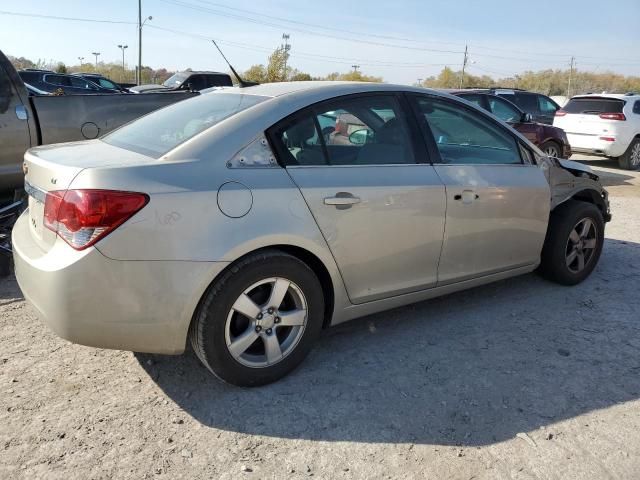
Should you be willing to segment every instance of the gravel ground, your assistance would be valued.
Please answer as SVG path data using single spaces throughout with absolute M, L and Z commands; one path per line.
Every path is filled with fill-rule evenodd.
M 13 277 L 0 281 L 0 478 L 83 478 L 330 478 L 581 479 L 638 478 L 640 467 L 640 297 L 640 174 L 617 170 L 611 162 L 591 162 L 602 174 L 611 191 L 614 220 L 609 226 L 600 266 L 584 284 L 569 289 L 551 284 L 533 274 L 365 318 L 329 330 L 301 368 L 281 382 L 263 388 L 246 390 L 223 385 L 206 372 L 190 352 L 177 358 L 86 348 L 58 339 L 40 323 L 23 299 Z

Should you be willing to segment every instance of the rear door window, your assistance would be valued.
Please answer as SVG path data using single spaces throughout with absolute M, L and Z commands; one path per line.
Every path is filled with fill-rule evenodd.
M 308 109 L 276 126 L 271 134 L 277 144 L 282 162 L 288 165 L 311 166 L 309 165 L 354 166 L 401 164 L 416 164 L 414 155 L 411 135 L 402 107 L 393 95 L 366 95 L 348 97 L 329 101 Z
M 636 114 L 640 114 L 640 100 L 636 100 L 633 107 L 633 113 Z
M 603 98 L 584 97 L 582 98 L 572 98 L 563 108 L 564 111 L 571 114 L 589 114 L 598 115 L 602 113 L 622 113 L 625 102 L 622 100 L 611 98 Z

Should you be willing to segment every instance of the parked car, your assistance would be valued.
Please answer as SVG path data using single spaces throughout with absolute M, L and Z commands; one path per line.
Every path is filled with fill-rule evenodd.
M 556 102 L 546 95 L 513 88 L 492 88 L 487 90 L 489 93 L 497 95 L 506 99 L 517 105 L 522 110 L 532 115 L 534 121 L 545 124 L 552 125 L 555 113 L 560 107 Z
M 0 51 L 0 157 L 0 197 L 8 196 L 12 197 L 14 189 L 22 189 L 24 181 L 23 168 L 23 157 L 26 150 L 33 146 L 93 138 L 106 133 L 138 117 L 169 104 L 198 95 L 190 92 L 174 92 L 170 94 L 155 94 L 142 96 L 128 95 L 69 95 L 57 96 L 48 94 L 39 88 L 24 83 L 19 75 L 4 54 Z
M 143 85 L 132 87 L 129 90 L 134 93 L 143 93 L 178 90 L 185 90 L 200 91 L 208 88 L 222 86 L 233 86 L 231 77 L 227 73 L 203 71 L 186 71 L 176 73 L 160 85 L 154 84 Z
M 70 75 L 82 78 L 91 82 L 95 84 L 104 89 L 108 90 L 112 93 L 130 93 L 128 89 L 113 81 L 101 74 L 95 73 L 87 73 L 79 72 L 77 73 L 73 73 Z
M 21 79 L 25 82 L 41 90 L 51 93 L 58 91 L 62 91 L 65 95 L 78 94 L 114 93 L 114 90 L 101 87 L 94 83 L 81 77 L 53 72 L 44 70 L 22 70 L 18 72 Z
M 596 266 L 603 244 L 605 222 L 610 219 L 607 193 L 588 166 L 547 157 L 527 139 L 489 113 L 448 94 L 405 86 L 341 82 L 291 82 L 213 91 L 157 111 L 96 140 L 30 149 L 24 157 L 30 210 L 22 215 L 13 229 L 15 273 L 24 295 L 57 334 L 73 342 L 91 346 L 170 354 L 182 353 L 188 339 L 203 364 L 224 381 L 250 387 L 278 380 L 302 362 L 324 327 L 368 314 L 540 269 L 546 277 L 569 286 L 583 281 Z M 345 114 L 353 115 L 372 133 L 369 143 L 334 144 L 320 131 Z
M 449 92 L 478 105 L 512 126 L 549 156 L 567 159 L 572 153 L 568 138 L 564 131 L 560 128 L 540 123 L 534 122 L 531 114 L 525 112 L 511 102 L 499 96 L 472 90 L 460 90 Z
M 595 94 L 575 96 L 560 110 L 556 114 L 554 125 L 564 129 L 575 151 L 581 153 L 616 158 L 621 168 L 632 170 L 640 169 L 640 94 L 628 93 L 630 94 Z

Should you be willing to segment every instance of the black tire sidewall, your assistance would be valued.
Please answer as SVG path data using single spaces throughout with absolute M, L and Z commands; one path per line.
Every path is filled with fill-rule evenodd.
M 631 142 L 628 148 L 625 152 L 619 159 L 619 164 L 621 168 L 628 170 L 636 170 L 640 169 L 640 165 L 632 165 L 632 161 L 631 156 L 635 145 L 640 144 L 640 138 L 634 138 Z
M 311 269 L 301 261 L 289 255 L 277 253 L 258 257 L 241 263 L 212 288 L 203 305 L 198 320 L 199 324 L 197 330 L 199 349 L 199 356 L 214 374 L 224 381 L 239 386 L 258 386 L 276 381 L 290 372 L 302 362 L 319 336 L 322 326 L 324 314 L 324 299 L 319 281 Z M 261 368 L 252 368 L 241 364 L 233 358 L 226 345 L 225 334 L 225 326 L 228 314 L 237 298 L 251 285 L 269 277 L 280 277 L 288 279 L 298 286 L 307 300 L 308 316 L 304 332 L 295 348 L 283 360 L 272 366 Z
M 601 254 L 604 242 L 604 220 L 598 207 L 590 203 L 570 200 L 566 204 L 560 205 L 556 211 L 552 212 L 547 237 L 543 249 L 541 263 L 541 272 L 551 280 L 564 285 L 575 285 L 581 282 L 589 276 L 597 265 Z M 592 220 L 596 228 L 596 248 L 588 264 L 581 272 L 575 273 L 570 271 L 566 264 L 566 248 L 570 233 L 583 218 L 588 218 Z

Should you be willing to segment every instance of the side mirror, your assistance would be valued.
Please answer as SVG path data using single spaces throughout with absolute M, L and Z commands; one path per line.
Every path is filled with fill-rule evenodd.
M 520 120 L 521 123 L 532 123 L 533 121 L 533 117 L 530 113 L 526 112 L 524 112 Z
M 363 145 L 369 142 L 373 136 L 373 132 L 368 129 L 359 129 L 354 131 L 350 134 L 348 138 L 350 143 L 356 145 Z

